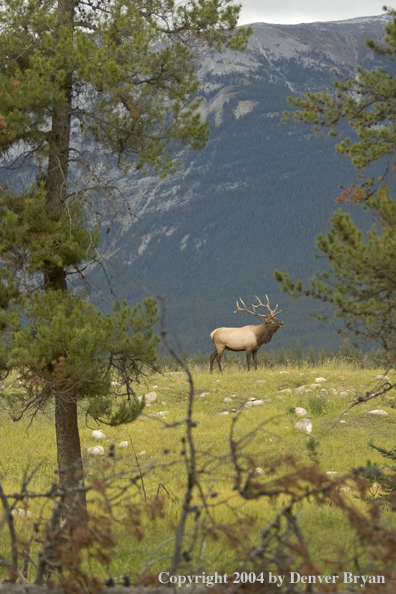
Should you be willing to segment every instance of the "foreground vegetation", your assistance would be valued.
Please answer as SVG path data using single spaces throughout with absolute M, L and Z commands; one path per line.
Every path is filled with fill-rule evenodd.
M 379 385 L 378 370 L 360 368 L 347 362 L 316 367 L 306 366 L 260 367 L 256 373 L 247 374 L 229 361 L 223 374 L 202 372 L 198 366 L 194 370 L 194 437 L 201 494 L 194 497 L 196 503 L 206 498 L 211 520 L 203 524 L 208 536 L 202 540 L 198 565 L 208 571 L 231 571 L 241 564 L 242 552 L 257 546 L 263 529 L 282 507 L 288 498 L 281 495 L 274 499 L 241 498 L 235 489 L 238 466 L 242 468 L 245 481 L 254 468 L 264 469 L 263 476 L 253 474 L 258 485 L 275 481 L 283 475 L 295 473 L 298 466 L 312 465 L 320 475 L 339 481 L 345 497 L 362 513 L 367 503 L 353 497 L 357 494 L 356 487 L 342 481 L 352 468 L 362 466 L 369 460 L 382 465 L 381 453 L 369 447 L 369 442 L 386 449 L 393 449 L 396 424 L 396 412 L 390 407 L 392 396 L 380 401 L 364 402 L 350 409 L 337 424 L 339 417 L 356 398 Z M 134 580 L 149 562 L 148 572 L 155 575 L 169 566 L 173 546 L 174 526 L 179 521 L 186 484 L 186 452 L 184 423 L 189 387 L 184 371 L 163 371 L 147 378 L 146 382 L 137 387 L 138 396 L 155 391 L 157 398 L 131 426 L 100 427 L 107 437 L 99 443 L 105 448 L 106 456 L 91 456 L 87 449 L 98 444 L 90 433 L 99 426 L 86 426 L 84 417 L 79 419 L 88 485 L 106 475 L 113 478 L 95 484 L 89 496 L 90 508 L 100 515 L 113 516 L 115 541 L 107 544 L 113 553 L 107 557 L 104 550 L 90 557 L 91 570 L 102 578 L 127 574 Z M 56 441 L 52 412 L 34 419 L 31 426 L 26 418 L 14 424 L 4 408 L 1 412 L 1 465 L 2 487 L 6 493 L 18 492 L 28 473 L 33 473 L 27 491 L 44 492 L 53 481 L 56 464 Z M 358 542 L 341 508 L 331 505 L 320 505 L 317 497 L 300 504 L 304 537 L 318 560 L 330 571 L 324 560 L 334 557 L 342 542 L 346 556 L 352 558 Z M 37 499 L 29 502 L 30 518 L 17 518 L 15 523 L 20 537 L 28 538 L 34 522 L 49 515 L 50 502 Z M 298 419 L 294 407 L 305 408 L 314 428 L 310 436 L 294 427 Z M 9 545 L 7 532 L 4 526 L 0 534 L 0 550 L 5 553 Z M 8 380 L 3 387 L 3 394 L 19 389 L 17 381 Z M 238 450 L 238 463 L 230 455 L 230 430 Z M 263 400 L 262 406 L 243 408 L 248 398 Z M 187 533 L 195 531 L 194 518 L 188 518 L 186 526 Z M 372 409 L 384 409 L 388 416 L 369 415 Z M 386 521 L 394 523 L 392 512 L 385 510 Z M 391 370 L 387 374 L 392 383 L 396 378 L 396 372 Z M 128 447 L 119 449 L 120 441 L 129 441 Z M 128 523 L 125 518 L 125 505 L 129 506 Z M 110 501 L 116 504 L 110 515 Z M 24 500 L 16 506 L 25 507 Z

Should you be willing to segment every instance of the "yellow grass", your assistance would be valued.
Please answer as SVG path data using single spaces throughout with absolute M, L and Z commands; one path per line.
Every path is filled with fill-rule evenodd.
M 224 374 L 193 370 L 195 390 L 194 415 L 196 426 L 193 432 L 198 454 L 198 470 L 202 471 L 200 479 L 205 489 L 215 491 L 218 495 L 210 501 L 215 522 L 242 526 L 245 542 L 253 546 L 280 505 L 267 500 L 243 502 L 234 489 L 235 470 L 229 458 L 231 421 L 249 397 L 265 400 L 263 406 L 243 410 L 236 423 L 234 439 L 240 440 L 241 463 L 246 468 L 263 466 L 283 455 L 293 454 L 301 464 L 312 464 L 312 454 L 307 447 L 308 436 L 294 427 L 298 419 L 293 410 L 297 406 L 305 408 L 313 425 L 312 437 L 319 441 L 315 459 L 322 471 L 336 472 L 341 475 L 369 460 L 382 464 L 381 456 L 367 445 L 369 441 L 388 449 L 395 446 L 396 411 L 388 406 L 386 401 L 375 400 L 355 407 L 342 419 L 347 421 L 328 431 L 354 399 L 379 384 L 375 377 L 381 371 L 356 369 L 347 365 L 336 367 L 330 365 L 319 368 L 284 368 L 262 369 L 249 373 L 225 366 Z M 149 559 L 152 551 L 173 535 L 172 525 L 178 521 L 186 483 L 185 464 L 182 456 L 184 425 L 170 426 L 185 418 L 189 386 L 183 373 L 176 372 L 153 375 L 147 383 L 138 387 L 138 395 L 155 390 L 158 398 L 133 425 L 114 428 L 93 424 L 87 428 L 82 412 L 80 422 L 80 434 L 86 465 L 93 474 L 100 461 L 87 455 L 87 449 L 98 443 L 91 436 L 92 429 L 101 428 L 107 439 L 99 443 L 107 449 L 114 443 L 117 457 L 109 462 L 107 472 L 127 472 L 135 476 L 138 472 L 135 454 L 144 473 L 144 487 L 148 498 L 161 494 L 165 497 L 164 517 L 151 520 L 143 514 L 142 521 L 146 536 L 140 541 L 126 531 L 123 523 L 117 524 L 115 530 L 118 540 L 117 552 L 109 568 L 95 569 L 105 575 L 137 574 Z M 17 491 L 28 470 L 40 465 L 29 487 L 33 491 L 45 490 L 53 479 L 56 466 L 56 444 L 52 410 L 48 409 L 47 416 L 37 416 L 29 428 L 29 418 L 14 424 L 4 409 L 0 414 L 0 469 L 3 488 L 8 493 Z M 319 507 L 313 502 L 301 509 L 304 534 L 319 557 L 324 558 L 336 550 L 340 542 L 353 549 L 354 537 L 340 511 L 330 507 Z M 235 551 L 222 542 L 208 541 L 202 557 L 210 570 L 232 569 Z M 165 557 L 150 568 L 155 572 L 168 565 L 173 543 L 169 542 L 156 552 L 155 558 Z M 299 393 L 295 390 L 303 384 L 309 389 L 318 377 L 326 377 L 326 382 L 309 392 Z M 29 508 L 36 518 L 46 514 L 40 502 L 33 502 Z M 144 501 L 140 481 L 138 491 L 133 489 L 130 502 Z M 17 519 L 16 524 L 23 537 L 31 530 L 24 520 Z M 9 545 L 4 526 L 0 534 L 1 555 Z M 366 411 L 380 408 L 389 412 L 387 417 L 369 415 Z M 131 444 L 121 451 L 117 445 L 124 439 Z M 243 527 L 247 516 L 255 520 L 249 527 Z M 169 410 L 165 421 L 156 413 Z M 118 510 L 115 517 L 122 520 L 124 511 Z M 396 372 L 389 372 L 389 376 L 395 381 Z M 101 507 L 96 503 L 92 509 L 99 511 Z M 232 398 L 232 402 L 224 402 L 224 398 Z M 218 414 L 228 410 L 228 415 Z

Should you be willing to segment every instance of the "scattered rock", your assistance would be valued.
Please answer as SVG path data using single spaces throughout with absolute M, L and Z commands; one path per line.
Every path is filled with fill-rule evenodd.
M 247 402 L 245 402 L 244 407 L 245 408 L 249 408 L 257 406 L 260 406 L 264 404 L 264 401 L 262 400 L 258 400 L 254 398 L 249 398 Z
M 111 386 L 118 386 L 120 385 L 119 382 L 115 381 L 111 381 Z
M 292 393 L 292 389 L 288 388 L 286 389 L 281 390 L 281 393 Z
M 106 438 L 106 435 L 100 430 L 93 430 L 91 434 L 91 438 L 92 437 L 97 440 L 101 440 Z
M 252 478 L 256 478 L 260 477 L 264 475 L 264 470 L 259 467 L 252 469 L 249 470 L 249 474 Z
M 311 421 L 309 421 L 309 419 L 304 418 L 299 421 L 295 424 L 295 428 L 299 429 L 307 434 L 311 434 L 313 429 L 313 427 Z
M 146 403 L 151 403 L 156 401 L 158 397 L 156 392 L 153 391 L 146 394 L 145 394 L 144 398 Z
M 326 474 L 329 475 L 335 475 L 339 473 L 336 471 L 327 471 Z
M 157 389 L 158 387 L 158 385 L 153 385 L 153 389 Z
M 169 411 L 159 411 L 161 412 L 156 413 L 160 416 L 165 417 L 168 413 L 169 415 Z
M 129 446 L 129 442 L 127 441 L 121 441 L 118 447 L 121 449 L 125 448 Z
M 383 416 L 388 416 L 388 413 L 385 411 L 380 409 L 377 409 L 368 411 L 367 410 L 368 414 Z
M 96 455 L 104 455 L 105 453 L 104 448 L 101 446 L 93 446 L 95 447 L 91 447 L 87 450 L 89 454 Z
M 232 402 L 232 398 L 227 397 L 222 401 L 227 402 Z
M 340 394 L 340 396 L 345 397 L 347 397 L 349 395 L 349 391 L 341 391 Z
M 223 411 L 218 414 L 220 415 L 229 415 L 229 411 Z
M 301 407 L 295 407 L 295 413 L 299 416 L 306 416 L 304 415 L 308 414 L 307 410 Z
M 343 424 L 347 424 L 347 421 L 343 420 L 341 420 L 340 423 Z
M 296 387 L 296 391 L 299 393 L 303 393 L 306 389 L 306 386 L 304 385 L 302 386 L 301 386 L 297 388 Z
M 147 454 L 147 452 L 145 451 L 143 451 L 139 453 L 138 452 L 137 457 L 140 457 Z
M 381 374 L 376 376 L 376 379 L 390 381 L 390 379 L 387 375 L 383 375 Z
M 12 516 L 15 518 L 19 517 L 20 518 L 25 519 L 32 518 L 34 517 L 32 513 L 32 512 L 29 511 L 24 509 L 18 508 L 14 508 L 11 512 Z
M 320 383 L 313 383 L 310 387 L 310 389 L 315 389 L 320 387 Z
M 322 383 L 327 381 L 326 379 L 322 377 L 319 377 L 315 379 L 315 383 Z
M 247 401 L 250 402 L 254 401 L 257 399 L 254 397 L 249 397 Z
M 207 392 L 204 392 L 200 394 L 200 397 L 205 397 L 209 395 L 211 393 Z
M 287 375 L 285 374 L 289 375 L 289 372 L 285 371 L 281 371 L 278 373 L 283 374 L 284 374 Z

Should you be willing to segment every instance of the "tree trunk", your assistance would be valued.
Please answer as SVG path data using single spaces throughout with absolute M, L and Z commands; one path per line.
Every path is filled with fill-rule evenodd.
M 63 105 L 54 107 L 51 130 L 49 134 L 49 156 L 46 182 L 47 204 L 47 211 L 56 218 L 65 206 L 67 200 L 71 121 L 73 73 L 68 70 L 67 57 L 65 55 L 65 75 L 63 83 L 64 99 Z M 69 397 L 55 393 L 55 419 L 57 446 L 57 456 L 60 487 L 74 489 L 78 487 L 82 478 L 82 463 L 81 448 L 78 427 L 77 402 L 73 395 Z M 67 291 L 66 273 L 64 268 L 47 263 L 43 268 L 44 279 L 46 288 Z M 57 12 L 59 26 L 70 27 L 72 33 L 74 22 L 74 0 L 58 0 Z M 76 498 L 72 494 L 67 500 L 67 505 L 71 508 Z M 85 495 L 81 493 L 80 500 L 84 508 L 86 504 Z
M 60 486 L 64 488 L 77 488 L 83 477 L 83 469 L 80 440 L 78 427 L 77 404 L 76 400 L 72 397 L 56 394 L 55 397 L 55 418 L 57 449 L 57 456 Z M 75 500 L 75 495 L 71 494 L 66 500 L 66 504 L 71 507 Z M 85 494 L 81 493 L 78 500 L 85 509 L 86 501 Z

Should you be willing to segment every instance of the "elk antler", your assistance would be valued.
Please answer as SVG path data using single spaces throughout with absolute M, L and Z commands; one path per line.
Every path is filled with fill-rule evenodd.
M 256 296 L 256 300 L 257 299 L 259 303 L 256 306 L 252 304 L 253 309 L 254 309 L 260 306 L 267 307 L 270 313 L 266 317 L 276 318 L 274 317 L 282 311 L 282 310 L 277 311 L 278 305 L 278 303 L 273 311 L 270 307 L 269 304 L 269 300 L 267 294 L 266 296 L 267 302 L 266 304 L 262 304 L 261 300 Z
M 276 308 L 272 311 L 269 305 L 269 300 L 267 294 L 266 296 L 267 300 L 267 304 L 262 304 L 261 300 L 256 296 L 258 302 L 257 306 L 252 304 L 253 311 L 249 310 L 241 298 L 240 300 L 243 306 L 243 308 L 240 307 L 237 300 L 237 310 L 233 312 L 236 313 L 239 311 L 246 311 L 246 312 L 259 317 L 270 318 L 275 318 L 276 315 L 282 311 L 282 310 L 277 311 L 278 306 L 277 304 Z M 260 314 L 256 312 L 256 308 L 261 307 L 259 306 L 267 307 L 270 313 L 268 314 Z

